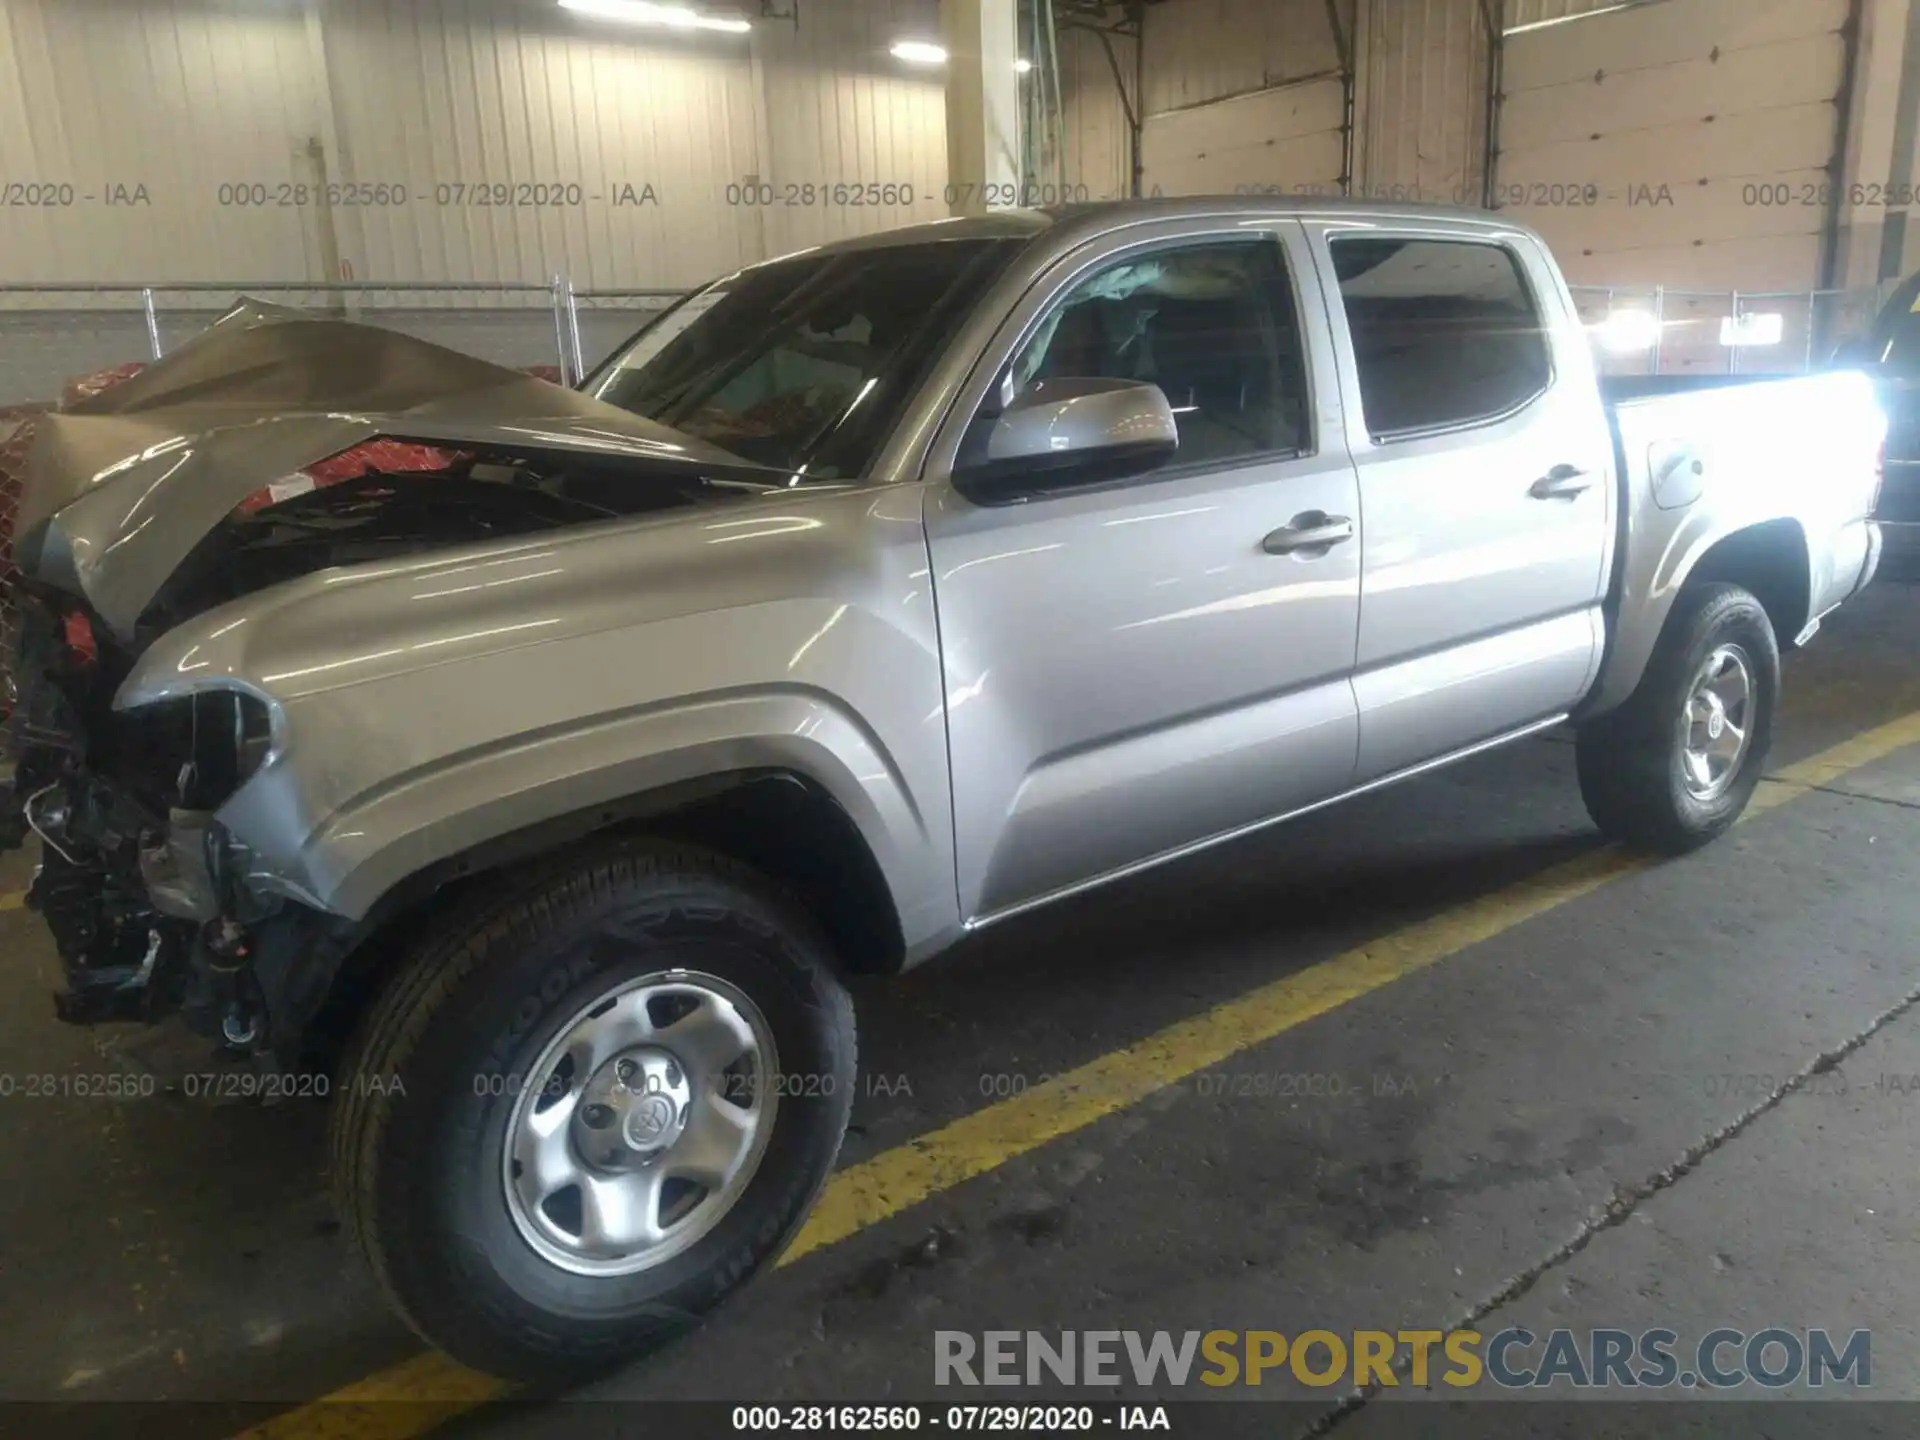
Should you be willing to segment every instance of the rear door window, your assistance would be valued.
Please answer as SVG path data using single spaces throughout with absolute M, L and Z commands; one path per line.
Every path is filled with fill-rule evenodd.
M 1544 392 L 1552 380 L 1549 341 L 1541 315 L 1514 253 L 1500 244 L 1368 236 L 1336 238 L 1329 243 L 1353 346 L 1368 430 L 1377 440 L 1483 422 L 1509 414 Z

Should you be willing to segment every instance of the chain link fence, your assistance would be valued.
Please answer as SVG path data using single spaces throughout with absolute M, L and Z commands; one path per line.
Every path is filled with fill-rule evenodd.
M 580 291 L 572 293 L 571 322 L 576 340 L 577 375 L 588 375 L 608 356 L 623 346 L 632 336 L 688 292 L 656 289 Z
M 564 275 L 547 285 L 416 285 L 261 283 L 235 285 L 106 285 L 55 287 L 0 285 L 0 408 L 51 401 L 70 378 L 130 362 L 155 360 L 210 324 L 244 296 L 390 328 L 517 369 L 553 368 L 575 380 L 622 340 L 683 292 L 660 290 L 578 292 Z
M 1594 340 L 1603 373 L 1615 375 L 1773 375 L 1806 373 L 1826 364 L 1840 343 L 1865 334 L 1898 281 L 1876 287 L 1786 292 L 1697 291 L 1651 287 L 1572 286 L 1574 303 Z

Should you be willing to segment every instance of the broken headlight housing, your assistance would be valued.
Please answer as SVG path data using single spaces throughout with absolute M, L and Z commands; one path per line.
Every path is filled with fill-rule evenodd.
M 218 809 L 267 762 L 273 747 L 273 716 L 267 703 L 252 693 L 235 689 L 211 689 L 143 706 L 120 716 L 123 751 L 115 768 L 166 810 L 212 811 Z

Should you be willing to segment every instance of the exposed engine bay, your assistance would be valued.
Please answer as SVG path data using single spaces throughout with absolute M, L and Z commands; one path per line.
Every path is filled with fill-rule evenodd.
M 59 1017 L 74 1024 L 155 1020 L 175 1013 L 226 1048 L 291 1063 L 340 962 L 363 938 L 338 921 L 281 898 L 258 899 L 244 885 L 245 854 L 222 833 L 215 814 L 266 759 L 273 737 L 266 703 L 240 690 L 213 690 L 120 712 L 113 696 L 151 642 L 193 616 L 313 572 L 704 504 L 768 490 L 766 483 L 583 453 L 460 451 L 446 469 L 398 474 L 373 471 L 256 508 L 239 507 L 199 541 L 139 618 L 131 640 L 119 637 L 71 591 L 24 578 L 16 582 L 22 617 L 13 668 L 20 694 L 5 729 L 15 769 L 11 794 L 0 790 L 0 850 L 37 836 L 43 856 L 27 900 L 53 932 L 69 989 L 56 999 Z

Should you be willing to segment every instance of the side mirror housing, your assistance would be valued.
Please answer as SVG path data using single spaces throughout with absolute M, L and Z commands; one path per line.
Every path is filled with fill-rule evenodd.
M 975 422 L 985 433 L 970 435 L 955 473 L 955 482 L 999 491 L 1093 482 L 1141 472 L 1166 462 L 1178 449 L 1178 423 L 1168 399 L 1157 385 L 1122 380 L 1065 378 L 1038 382 L 994 417 Z

